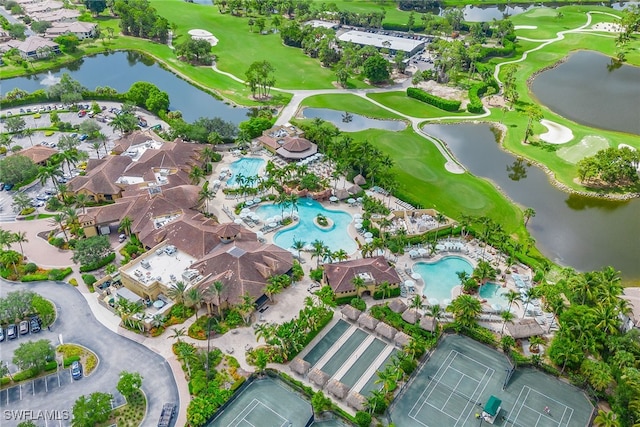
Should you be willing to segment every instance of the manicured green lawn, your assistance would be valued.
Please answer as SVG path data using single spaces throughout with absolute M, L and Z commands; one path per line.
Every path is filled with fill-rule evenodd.
M 282 88 L 309 89 L 332 88 L 335 75 L 331 69 L 322 68 L 318 60 L 308 57 L 299 49 L 282 45 L 280 34 L 259 35 L 256 28 L 251 33 L 248 24 L 249 18 L 231 16 L 230 14 L 220 14 L 217 7 L 188 3 L 181 0 L 152 0 L 151 2 L 161 15 L 166 17 L 177 26 L 175 44 L 183 42 L 191 29 L 203 29 L 211 32 L 220 41 L 213 49 L 219 69 L 231 73 L 244 80 L 246 70 L 254 61 L 267 60 L 271 62 L 275 69 L 276 86 Z M 365 87 L 364 83 L 356 80 L 351 81 L 356 87 Z
M 366 96 L 405 115 L 416 117 L 433 118 L 449 116 L 461 116 L 459 117 L 469 116 L 470 114 L 466 112 L 454 113 L 445 111 L 437 108 L 429 104 L 407 97 L 406 92 L 398 91 L 393 92 L 379 93 L 371 93 Z
M 340 110 L 373 118 L 384 119 L 401 119 L 403 118 L 362 98 L 358 96 L 349 94 L 337 94 L 333 95 L 316 95 L 305 99 L 301 104 L 303 106 L 317 108 L 326 108 L 336 110 Z
M 473 216 L 487 216 L 502 224 L 507 233 L 524 234 L 522 214 L 519 208 L 511 203 L 489 182 L 467 173 L 461 174 L 452 174 L 444 169 L 445 160 L 432 143 L 418 135 L 410 129 L 399 132 L 393 132 L 374 129 L 350 134 L 357 140 L 369 140 L 372 144 L 388 153 L 395 162 L 394 170 L 399 184 L 398 195 L 410 202 L 419 204 L 424 207 L 432 207 L 442 211 L 445 215 L 460 219 L 462 213 Z

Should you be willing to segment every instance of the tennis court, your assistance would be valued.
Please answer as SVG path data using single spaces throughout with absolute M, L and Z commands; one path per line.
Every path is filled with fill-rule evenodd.
M 304 427 L 309 425 L 313 416 L 310 403 L 305 400 L 296 393 L 277 380 L 267 378 L 256 380 L 238 394 L 228 406 L 207 426 L 209 427 L 219 426 L 230 427 Z
M 527 427 L 584 427 L 589 425 L 593 407 L 581 391 L 550 376 L 532 369 L 518 369 L 514 371 L 506 357 L 501 353 L 463 336 L 452 335 L 443 338 L 435 351 L 398 397 L 390 409 L 390 420 L 399 426 L 434 427 L 478 426 L 484 420 L 479 419 L 485 406 L 492 396 L 502 401 L 493 425 Z

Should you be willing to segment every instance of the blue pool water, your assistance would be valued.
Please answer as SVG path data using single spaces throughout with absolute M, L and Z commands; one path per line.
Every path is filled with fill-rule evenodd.
M 502 295 L 508 291 L 499 285 L 494 283 L 489 282 L 480 287 L 479 294 L 480 297 L 487 300 L 488 304 L 499 304 L 506 309 L 509 303 L 507 299 Z
M 314 200 L 301 197 L 298 202 L 297 209 L 300 220 L 293 227 L 277 232 L 274 237 L 274 244 L 286 249 L 292 247 L 294 240 L 300 240 L 309 245 L 316 239 L 322 241 L 332 252 L 342 249 L 351 254 L 357 250 L 357 244 L 348 234 L 347 228 L 352 219 L 351 215 L 343 211 L 325 209 L 321 204 Z M 261 205 L 255 212 L 263 219 L 282 214 L 282 208 L 278 205 Z M 315 225 L 313 220 L 319 212 L 333 221 L 333 227 L 326 229 L 322 229 Z M 292 208 L 288 207 L 284 212 L 290 212 Z
M 460 281 L 456 273 L 460 271 L 465 271 L 471 275 L 473 267 L 468 261 L 460 257 L 450 256 L 433 263 L 426 263 L 422 262 L 416 263 L 413 267 L 414 271 L 421 275 L 425 284 L 423 294 L 428 298 L 436 298 L 441 305 L 443 300 L 452 298 L 451 293 L 454 287 L 460 285 Z
M 264 159 L 258 158 L 242 158 L 230 164 L 230 169 L 233 174 L 227 182 L 227 186 L 233 186 L 237 184 L 235 180 L 237 175 L 241 174 L 246 177 L 249 176 L 257 176 L 262 168 L 266 163 Z

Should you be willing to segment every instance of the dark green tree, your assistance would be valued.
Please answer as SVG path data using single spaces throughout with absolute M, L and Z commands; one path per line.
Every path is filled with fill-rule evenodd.
M 36 341 L 29 341 L 20 345 L 14 352 L 13 363 L 23 370 L 29 369 L 33 369 L 37 372 L 41 372 L 44 368 L 48 360 L 55 360 L 55 350 L 50 341 L 46 339 Z
M 93 236 L 88 238 L 79 240 L 76 244 L 72 260 L 76 263 L 83 265 L 91 264 L 99 261 L 111 253 L 112 251 L 109 240 L 107 236 Z
M 111 403 L 112 395 L 107 393 L 95 392 L 88 396 L 81 395 L 74 404 L 72 411 L 73 417 L 72 422 L 72 426 L 77 427 L 93 427 L 97 424 L 105 421 L 108 419 L 112 409 Z
M 363 74 L 371 83 L 375 84 L 382 83 L 388 80 L 390 75 L 389 72 L 390 65 L 388 61 L 379 54 L 376 54 L 365 61 L 363 65 Z
M 107 1 L 105 0 L 84 0 L 84 4 L 89 11 L 91 12 L 94 17 L 96 17 L 107 8 Z

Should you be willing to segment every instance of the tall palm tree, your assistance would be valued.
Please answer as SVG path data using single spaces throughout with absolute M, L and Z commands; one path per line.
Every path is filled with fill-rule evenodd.
M 66 242 L 67 241 L 69 240 L 66 231 L 65 223 L 66 219 L 66 214 L 64 213 L 58 213 L 51 217 L 51 222 L 52 222 L 58 226 L 62 231 L 65 237 Z
M 36 178 L 38 179 L 41 185 L 46 186 L 47 182 L 51 179 L 55 188 L 59 191 L 57 179 L 58 178 L 63 176 L 63 173 L 60 169 L 57 164 L 53 164 L 48 161 L 45 165 L 39 168 Z
M 195 312 L 196 320 L 198 319 L 198 312 L 201 306 L 202 302 L 202 294 L 199 289 L 194 286 L 189 289 L 184 296 L 184 303 L 186 307 L 194 308 Z
M 190 178 L 192 184 L 197 185 L 200 181 L 205 175 L 204 170 L 198 166 L 193 166 L 190 172 L 189 173 L 189 180 Z
M 17 269 L 17 265 L 15 265 L 20 263 L 22 259 L 22 255 L 15 251 L 9 250 L 1 253 L 0 256 L 0 262 L 6 266 L 8 264 L 12 264 L 16 275 L 18 274 Z
M 185 298 L 187 290 L 187 284 L 182 281 L 178 281 L 168 289 L 168 296 L 174 300 L 178 304 L 184 303 Z
M 213 190 L 209 189 L 207 184 L 207 186 L 203 186 L 203 188 L 198 193 L 200 202 L 205 201 L 205 206 L 207 213 L 209 210 L 209 202 L 214 198 L 216 194 Z
M 620 424 L 614 411 L 607 411 L 599 409 L 597 415 L 594 419 L 594 425 L 597 427 L 620 427 Z
M 15 241 L 15 235 L 9 231 L 0 228 L 0 249 L 5 248 L 8 250 L 12 247 L 11 246 Z
M 481 313 L 482 309 L 480 301 L 476 298 L 472 296 L 463 294 L 454 299 L 451 304 L 447 307 L 447 311 L 451 312 L 460 326 L 470 328 L 476 325 L 477 316 Z
M 504 334 L 504 330 L 508 322 L 512 322 L 515 317 L 515 316 L 512 312 L 507 310 L 508 311 L 502 311 L 500 314 L 501 319 L 503 320 L 503 324 L 501 332 L 501 336 L 502 335 Z
M 378 289 L 382 294 L 383 299 L 384 299 L 388 296 L 390 296 L 391 290 L 391 286 L 389 282 L 388 281 L 384 281 L 378 285 Z
M 317 259 L 317 263 L 316 268 L 319 268 L 319 265 L 321 257 L 323 257 L 325 250 L 325 246 L 323 241 L 316 239 L 311 244 L 313 248 L 311 255 L 312 260 L 315 256 Z
M 300 240 L 294 239 L 292 244 L 292 248 L 297 251 L 298 255 L 298 257 L 299 259 L 301 255 L 301 251 L 304 247 L 306 243 L 304 241 Z
M 83 214 L 86 213 L 86 205 L 92 200 L 86 194 L 80 193 L 75 196 L 75 202 L 77 207 L 82 209 Z
M 536 216 L 536 211 L 532 208 L 530 207 L 525 209 L 523 215 L 525 219 L 525 224 L 524 222 L 525 227 L 527 226 L 530 219 Z
M 19 244 L 22 256 L 24 257 L 23 243 L 28 243 L 27 234 L 26 232 L 22 231 L 18 231 L 14 233 L 12 233 L 12 241 Z
M 217 280 L 212 282 L 207 289 L 207 293 L 209 293 L 215 298 L 217 302 L 216 306 L 218 311 L 218 314 L 223 321 L 223 311 L 221 307 L 221 301 L 222 301 L 221 297 L 225 284 L 221 281 Z
M 177 342 L 182 342 L 182 338 L 186 336 L 186 331 L 185 327 L 178 328 L 174 327 L 170 329 L 173 331 L 173 334 L 167 337 L 167 339 L 176 339 Z
M 427 314 L 433 318 L 435 322 L 435 332 L 436 334 L 439 329 L 439 323 L 444 313 L 442 308 L 439 304 L 435 304 L 430 306 L 427 312 Z
M 520 293 L 514 290 L 510 289 L 505 293 L 503 294 L 509 303 L 507 312 L 508 310 L 509 312 L 513 304 L 515 304 L 519 307 L 519 303 L 522 299 L 522 298 Z

